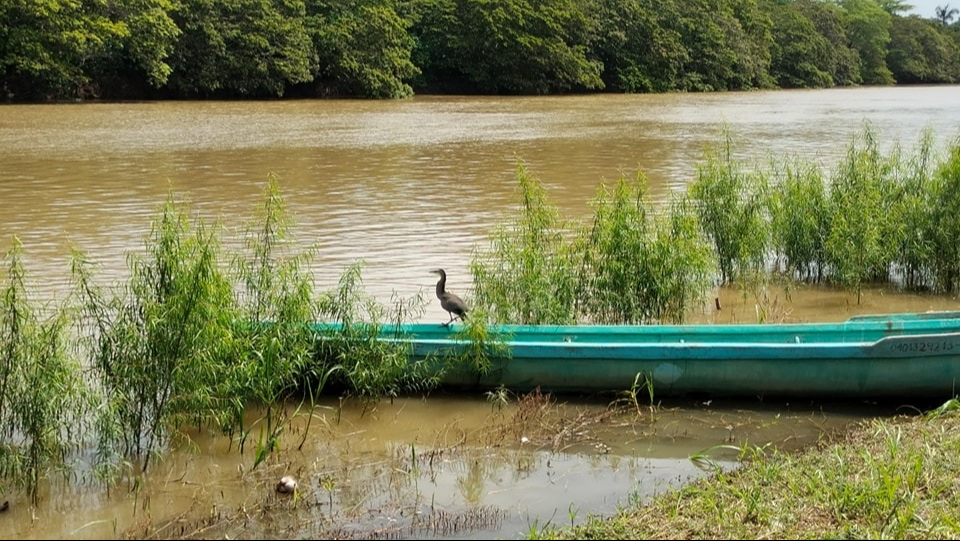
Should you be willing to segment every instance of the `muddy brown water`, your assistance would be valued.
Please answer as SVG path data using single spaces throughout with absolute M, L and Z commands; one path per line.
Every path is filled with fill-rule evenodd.
M 374 409 L 357 402 L 329 402 L 316 409 L 308 431 L 306 416 L 296 417 L 281 442 L 282 451 L 253 470 L 254 442 L 242 453 L 226 438 L 197 434 L 163 457 L 143 479 L 126 479 L 109 491 L 95 482 L 76 482 L 48 487 L 38 509 L 19 499 L 0 518 L 0 534 L 7 538 L 58 538 L 91 539 L 131 536 L 226 538 L 522 538 L 541 528 L 580 522 L 589 514 L 612 514 L 618 506 L 634 503 L 709 474 L 715 468 L 731 469 L 738 464 L 739 448 L 770 447 L 795 450 L 864 417 L 897 413 L 897 405 L 706 401 L 628 407 L 611 412 L 612 397 L 577 398 L 553 396 L 543 409 L 518 406 L 516 400 L 501 409 L 484 397 L 437 395 L 428 398 L 410 397 L 380 402 Z M 297 498 L 274 491 L 283 475 L 292 475 L 299 483 Z
M 925 128 L 933 132 L 938 150 L 960 134 L 960 86 L 700 94 L 510 98 L 424 96 L 400 101 L 151 102 L 0 106 L 0 249 L 6 251 L 14 235 L 23 243 L 29 282 L 38 302 L 58 298 L 66 292 L 69 249 L 76 246 L 99 264 L 106 281 L 125 277 L 127 253 L 140 250 L 151 219 L 169 189 L 186 198 L 201 217 L 222 220 L 230 236 L 254 215 L 267 175 L 275 172 L 295 221 L 298 242 L 319 248 L 312 269 L 320 289 L 332 288 L 346 265 L 364 260 L 364 289 L 386 304 L 392 295 L 432 297 L 435 267 L 447 269 L 450 289 L 467 295 L 469 257 L 498 221 L 517 206 L 514 170 L 519 159 L 544 183 L 550 200 L 568 217 L 584 217 L 600 183 L 641 168 L 649 178 L 651 194 L 660 199 L 690 183 L 705 147 L 718 141 L 721 124 L 727 123 L 735 137 L 737 156 L 758 164 L 771 155 L 794 155 L 833 166 L 866 122 L 875 129 L 882 147 L 914 146 Z M 124 481 L 110 489 L 79 479 L 46 487 L 37 509 L 11 489 L 1 496 L 12 504 L 0 517 L 3 538 L 94 538 L 136 535 L 161 526 L 157 536 L 246 537 L 363 536 L 442 538 L 517 538 L 547 524 L 563 525 L 592 513 L 611 514 L 617 507 L 707 474 L 691 456 L 705 451 L 721 468 L 736 465 L 736 452 L 721 445 L 801 446 L 863 417 L 895 414 L 898 404 L 771 403 L 758 400 L 669 403 L 640 417 L 605 413 L 612 396 L 592 399 L 557 397 L 550 414 L 531 426 L 516 422 L 516 401 L 501 411 L 484 397 L 435 395 L 380 402 L 373 411 L 356 402 L 323 404 L 307 432 L 300 417 L 285 435 L 282 452 L 253 471 L 253 443 L 241 455 L 229 440 L 198 433 L 162 457 L 144 479 Z M 800 286 L 787 291 L 773 288 L 762 300 L 735 290 L 720 290 L 721 312 L 710 304 L 690 318 L 697 322 L 838 321 L 855 314 L 959 308 L 957 299 L 905 293 L 888 288 L 868 289 L 861 300 L 825 288 Z M 302 485 L 297 501 L 274 493 L 274 484 L 284 474 L 296 475 Z M 448 316 L 432 301 L 420 320 L 444 322 Z

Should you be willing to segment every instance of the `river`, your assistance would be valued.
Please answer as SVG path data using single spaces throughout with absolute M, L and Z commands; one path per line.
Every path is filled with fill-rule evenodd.
M 397 101 L 325 100 L 282 101 L 97 103 L 0 106 L 0 250 L 7 251 L 14 235 L 23 243 L 28 277 L 38 302 L 58 298 L 67 290 L 70 248 L 80 248 L 111 279 L 125 276 L 127 254 L 141 249 L 152 218 L 170 189 L 205 218 L 222 220 L 229 233 L 238 231 L 254 214 L 268 175 L 277 174 L 300 244 L 319 248 L 312 269 L 320 289 L 332 288 L 346 265 L 364 260 L 364 289 L 386 303 L 392 294 L 432 296 L 435 267 L 447 269 L 450 289 L 468 294 L 470 254 L 518 203 L 514 172 L 519 161 L 544 183 L 551 202 L 572 219 L 587 216 L 599 183 L 642 169 L 656 199 L 687 187 L 706 148 L 719 141 L 724 124 L 734 136 L 736 157 L 761 165 L 769 156 L 790 155 L 833 166 L 868 123 L 886 150 L 898 143 L 912 149 L 924 130 L 931 129 L 940 152 L 960 134 L 960 86 L 939 86 L 692 94 L 535 97 L 419 97 Z M 11 510 L 0 515 L 0 534 L 7 538 L 120 537 L 145 522 L 173 525 L 158 536 L 183 535 L 203 526 L 197 519 L 169 522 L 183 515 L 215 516 L 205 531 L 222 537 L 289 536 L 518 537 L 546 524 L 561 525 L 591 512 L 612 513 L 617 506 L 704 475 L 688 457 L 716 445 L 772 442 L 781 448 L 809 444 L 823 433 L 860 418 L 894 413 L 890 406 L 762 403 L 684 403 L 647 411 L 642 419 L 588 422 L 605 415 L 607 400 L 569 403 L 566 419 L 584 421 L 584 431 L 558 448 L 550 430 L 527 434 L 509 432 L 517 405 L 500 412 L 482 397 L 440 396 L 381 402 L 374 411 L 354 403 L 322 407 L 304 446 L 250 472 L 251 451 L 241 455 L 223 439 L 194 434 L 193 443 L 172 451 L 147 478 L 105 491 L 94 483 L 49 486 L 39 509 L 10 492 Z M 856 313 L 956 308 L 956 299 L 869 288 L 858 305 L 855 297 L 816 286 L 773 294 L 782 320 L 840 320 Z M 707 309 L 698 319 L 712 321 L 755 321 L 754 302 L 733 291 L 721 291 L 723 317 Z M 299 476 L 304 490 L 299 509 L 271 491 L 274 482 L 285 472 Z M 422 319 L 441 322 L 448 316 L 432 301 Z M 732 467 L 736 453 L 721 449 L 713 453 L 722 467 Z M 294 425 L 287 448 L 307 429 Z M 559 430 L 555 417 L 540 424 Z

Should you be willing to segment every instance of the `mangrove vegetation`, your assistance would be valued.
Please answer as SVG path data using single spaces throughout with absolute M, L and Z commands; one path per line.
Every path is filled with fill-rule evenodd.
M 470 94 L 555 94 L 559 93 L 708 91 L 902 84 L 947 84 L 960 82 L 960 20 L 947 3 L 932 13 L 914 14 L 903 0 L 463 0 L 231 0 L 211 2 L 196 0 L 5 0 L 0 3 L 0 101 L 318 97 L 402 98 L 417 93 Z

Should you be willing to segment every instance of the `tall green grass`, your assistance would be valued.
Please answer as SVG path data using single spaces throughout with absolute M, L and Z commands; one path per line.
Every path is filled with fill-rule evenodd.
M 240 431 L 241 451 L 250 431 L 243 426 L 244 410 L 252 403 L 260 407 L 264 414 L 253 424 L 261 426 L 256 465 L 277 448 L 279 437 L 290 420 L 287 401 L 299 397 L 307 397 L 310 410 L 314 405 L 314 398 L 320 394 L 328 376 L 313 361 L 317 333 L 311 327 L 319 315 L 318 300 L 309 266 L 315 250 L 296 251 L 292 231 L 293 221 L 285 206 L 276 175 L 270 175 L 262 196 L 263 201 L 253 221 L 249 224 L 244 237 L 244 251 L 235 257 L 233 267 L 239 282 L 237 321 L 249 323 L 236 328 L 230 347 L 234 350 L 228 367 L 234 370 L 226 380 L 234 387 L 224 394 L 230 401 L 231 423 L 225 426 L 228 432 Z
M 576 270 L 579 266 L 570 243 L 563 237 L 568 224 L 561 221 L 558 210 L 550 203 L 542 183 L 528 172 L 524 164 L 520 163 L 516 169 L 521 205 L 518 215 L 497 225 L 491 237 L 489 250 L 475 252 L 470 265 L 474 281 L 476 303 L 487 308 L 493 321 L 526 324 L 556 324 L 571 323 L 576 320 L 576 305 L 578 286 Z
M 840 163 L 832 179 L 830 197 L 832 216 L 830 231 L 825 241 L 826 256 L 832 268 L 835 279 L 844 287 L 856 292 L 859 302 L 863 283 L 887 279 L 889 275 L 889 267 L 894 257 L 894 251 L 899 244 L 894 219 L 894 184 L 891 178 L 892 164 L 879 150 L 875 134 L 868 126 L 851 144 L 844 159 Z
M 603 323 L 638 324 L 662 321 L 681 322 L 691 308 L 702 300 L 713 281 L 712 270 L 715 263 L 709 244 L 700 232 L 689 199 L 677 198 L 664 214 L 659 214 L 647 195 L 645 176 L 639 170 L 633 180 L 620 178 L 612 189 L 603 184 L 594 202 L 594 221 L 584 241 L 576 245 L 583 248 L 583 267 L 586 271 L 586 287 L 580 290 L 581 313 L 588 320 Z
M 38 502 L 42 480 L 57 472 L 69 475 L 71 458 L 82 443 L 84 420 L 88 395 L 83 384 L 80 366 L 70 354 L 68 336 L 69 312 L 63 309 L 53 310 L 37 308 L 29 299 L 26 273 L 22 258 L 22 244 L 14 237 L 13 247 L 6 255 L 7 275 L 0 283 L 0 401 L 0 492 L 5 492 L 8 484 L 26 492 L 34 503 Z
M 338 388 L 360 397 L 376 399 L 395 396 L 403 392 L 420 392 L 430 390 L 438 383 L 437 375 L 431 372 L 429 361 L 410 361 L 409 356 L 409 344 L 380 340 L 384 332 L 389 333 L 400 325 L 423 311 L 424 301 L 419 295 L 406 299 L 394 299 L 394 308 L 390 310 L 365 293 L 362 288 L 362 275 L 363 261 L 350 265 L 341 276 L 337 290 L 323 293 L 319 305 L 320 313 L 324 320 L 338 325 L 330 330 L 324 331 L 318 345 L 315 360 L 324 371 L 336 368 L 332 381 Z
M 894 161 L 894 177 L 897 181 L 896 192 L 894 198 L 896 214 L 893 220 L 893 225 L 896 229 L 896 238 L 899 244 L 894 257 L 895 273 L 901 275 L 904 286 L 915 289 L 933 286 L 932 265 L 935 255 L 935 247 L 932 234 L 934 231 L 932 222 L 933 168 L 936 158 L 933 143 L 933 132 L 925 129 L 912 154 Z
M 929 192 L 929 219 L 926 237 L 930 245 L 929 251 L 930 257 L 929 269 L 932 277 L 932 287 L 935 291 L 947 293 L 960 293 L 960 195 L 960 137 L 954 143 L 945 160 L 938 165 Z
M 778 262 L 782 262 L 785 271 L 794 279 L 818 282 L 822 280 L 826 271 L 826 259 L 825 242 L 831 228 L 831 214 L 828 203 L 827 186 L 820 167 L 815 164 L 794 159 L 779 163 L 775 168 L 773 183 L 779 188 L 771 191 L 770 207 L 773 247 Z
M 85 318 L 84 326 L 91 330 L 91 365 L 105 398 L 104 410 L 109 416 L 100 424 L 103 449 L 120 448 L 123 455 L 139 458 L 141 470 L 147 470 L 151 457 L 167 445 L 176 429 L 187 424 L 202 426 L 212 423 L 220 424 L 231 417 L 229 401 L 221 390 L 230 367 L 237 312 L 230 279 L 223 271 L 220 259 L 220 225 L 206 226 L 201 219 L 194 228 L 171 194 L 156 216 L 145 244 L 145 255 L 129 256 L 130 281 L 111 296 L 93 281 L 86 261 L 78 253 L 74 265 L 74 275 Z
M 724 128 L 721 142 L 707 150 L 702 163 L 698 165 L 696 179 L 687 191 L 698 212 L 703 230 L 713 244 L 719 266 L 720 280 L 725 283 L 750 283 L 766 274 L 766 260 L 770 250 L 771 229 L 767 216 L 767 179 L 764 175 L 748 171 L 745 165 L 733 157 L 733 137 L 728 128 Z

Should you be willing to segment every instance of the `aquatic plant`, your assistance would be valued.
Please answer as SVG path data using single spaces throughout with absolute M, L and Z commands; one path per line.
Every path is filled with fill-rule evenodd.
M 704 232 L 714 245 L 721 281 L 725 283 L 739 282 L 749 283 L 765 273 L 766 257 L 770 250 L 770 227 L 766 214 L 767 183 L 765 176 L 745 171 L 743 164 L 734 159 L 732 133 L 725 127 L 722 132 L 722 141 L 705 152 L 704 161 L 697 166 L 697 177 L 688 190 L 688 195 L 694 203 Z
M 646 199 L 646 178 L 639 170 L 631 181 L 621 176 L 611 190 L 606 184 L 602 184 L 594 201 L 594 220 L 585 243 L 584 266 L 588 286 L 581 302 L 588 318 L 601 323 L 644 323 L 653 319 L 651 299 L 657 296 L 652 290 L 658 286 L 656 272 L 647 265 L 650 240 L 653 236 L 650 223 L 653 210 Z
M 498 359 L 504 363 L 509 362 L 510 350 L 507 342 L 511 337 L 507 335 L 491 334 L 489 316 L 486 307 L 480 306 L 471 311 L 470 319 L 457 329 L 454 336 L 463 344 L 462 348 L 445 359 L 445 369 L 453 370 L 466 367 L 473 371 L 480 376 L 487 375 L 494 367 L 494 359 Z
M 437 376 L 430 373 L 427 360 L 410 361 L 407 343 L 380 340 L 381 331 L 390 333 L 390 325 L 386 325 L 387 310 L 362 290 L 362 260 L 350 265 L 341 275 L 337 290 L 322 293 L 319 303 L 319 313 L 325 320 L 335 324 L 321 329 L 314 360 L 319 370 L 328 370 L 334 367 L 339 367 L 331 380 L 338 388 L 359 396 L 375 399 L 397 395 L 401 392 L 421 392 L 433 388 L 438 382 Z M 412 299 L 397 301 L 392 323 L 394 327 L 406 317 L 423 309 L 424 301 L 419 295 Z
M 898 266 L 897 270 L 905 287 L 918 289 L 934 287 L 932 267 L 936 252 L 934 241 L 934 228 L 932 222 L 936 206 L 932 200 L 934 186 L 933 169 L 936 158 L 933 147 L 933 132 L 925 129 L 913 153 L 905 158 L 900 158 L 893 161 L 893 178 L 896 184 L 893 196 L 895 215 L 891 221 L 891 226 L 897 230 L 895 237 L 898 243 L 893 258 L 893 264 Z
M 83 381 L 79 362 L 68 352 L 68 312 L 62 309 L 46 310 L 34 306 L 29 299 L 20 241 L 14 237 L 13 247 L 6 255 L 7 275 L 0 289 L 0 480 L 5 484 L 9 482 L 29 494 L 34 504 L 38 502 L 41 481 L 57 470 L 66 476 L 70 473 L 69 461 L 73 452 L 82 444 L 84 415 L 88 393 Z
M 324 372 L 317 372 L 312 359 L 317 335 L 312 326 L 318 314 L 317 301 L 309 266 L 315 250 L 293 251 L 291 235 L 293 222 L 284 204 L 276 175 L 270 174 L 262 196 L 263 201 L 255 219 L 248 226 L 244 240 L 245 251 L 235 258 L 234 267 L 241 286 L 237 295 L 239 321 L 249 322 L 239 328 L 232 343 L 235 353 L 231 356 L 233 373 L 227 381 L 236 388 L 225 390 L 225 396 L 238 397 L 232 403 L 233 422 L 225 426 L 228 431 L 239 430 L 241 450 L 251 427 L 245 430 L 243 424 L 244 410 L 252 403 L 263 408 L 264 414 L 253 424 L 264 423 L 258 445 L 255 467 L 276 447 L 280 433 L 289 421 L 286 402 L 298 393 L 309 398 L 319 395 L 326 378 Z M 314 403 L 307 403 L 307 411 L 312 410 Z
M 932 286 L 935 291 L 945 293 L 953 293 L 960 292 L 960 239 L 960 179 L 960 137 L 953 143 L 944 162 L 939 163 L 930 187 L 928 208 L 930 213 L 929 224 L 924 236 L 930 241 L 930 272 L 932 276 Z
M 593 226 L 582 242 L 575 243 L 583 251 L 581 272 L 587 285 L 579 294 L 581 310 L 587 319 L 602 323 L 636 324 L 663 321 L 682 322 L 691 306 L 700 304 L 713 280 L 714 258 L 709 244 L 700 231 L 688 199 L 680 197 L 674 198 L 664 212 L 658 213 L 646 193 L 646 178 L 639 170 L 631 181 L 621 177 L 612 190 L 602 184 L 595 201 Z
M 856 136 L 831 179 L 832 226 L 825 245 L 834 278 L 839 284 L 856 292 L 859 301 L 863 282 L 887 278 L 893 250 L 899 244 L 891 229 L 891 183 L 889 179 L 891 164 L 879 151 L 876 134 L 868 127 Z
M 171 194 L 153 222 L 147 239 L 145 255 L 131 254 L 129 260 L 131 275 L 128 284 L 112 296 L 107 295 L 92 279 L 87 263 L 81 254 L 74 254 L 73 272 L 83 315 L 82 328 L 88 330 L 90 363 L 106 402 L 101 411 L 106 416 L 97 422 L 103 450 L 119 445 L 123 455 L 141 458 L 141 470 L 147 470 L 152 455 L 163 448 L 176 428 L 185 424 L 204 425 L 212 422 L 218 424 L 230 415 L 230 404 L 217 392 L 224 380 L 237 318 L 231 282 L 220 268 L 220 226 L 208 227 L 201 220 L 193 230 L 186 216 Z
M 474 285 L 476 306 L 486 306 L 493 321 L 523 324 L 554 324 L 571 323 L 576 320 L 575 308 L 577 287 L 575 255 L 564 238 L 565 225 L 560 219 L 558 210 L 549 203 L 546 192 L 540 180 L 530 174 L 522 162 L 515 167 L 521 202 L 519 215 L 497 225 L 490 238 L 489 250 L 476 250 L 470 264 Z
M 825 242 L 830 230 L 831 213 L 827 196 L 827 187 L 821 168 L 813 163 L 792 159 L 776 164 L 773 182 L 778 188 L 771 191 L 770 203 L 772 246 L 778 261 L 782 260 L 785 271 L 794 279 L 818 282 L 824 278 L 826 259 Z
M 624 404 L 636 412 L 638 418 L 643 416 L 642 410 L 640 406 L 640 396 L 645 391 L 648 396 L 651 411 L 655 410 L 654 397 L 654 385 L 652 377 L 648 373 L 638 372 L 630 388 L 619 392 L 619 398 L 614 401 L 612 405 Z

